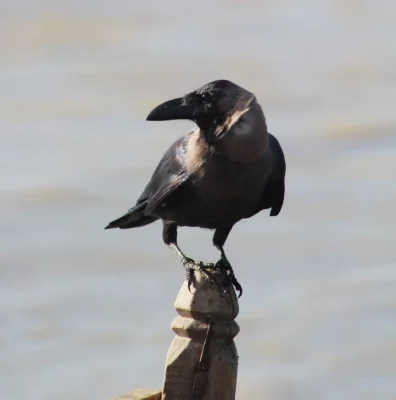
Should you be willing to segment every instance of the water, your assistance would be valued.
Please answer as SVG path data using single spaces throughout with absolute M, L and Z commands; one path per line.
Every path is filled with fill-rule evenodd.
M 225 247 L 245 291 L 240 301 L 240 332 L 236 339 L 240 357 L 237 399 L 396 399 L 396 255 L 394 234 L 396 187 L 396 96 L 395 7 L 388 1 L 343 2 L 339 1 L 206 1 L 191 3 L 175 0 L 165 2 L 43 1 L 1 2 L 0 31 L 0 215 L 1 219 L 0 268 L 0 389 L 2 397 L 12 399 L 107 399 L 139 387 L 161 388 L 165 355 L 173 336 L 169 325 L 175 314 L 173 303 L 185 275 L 174 254 L 163 245 L 159 223 L 137 231 L 103 231 L 103 226 L 133 204 L 167 146 L 192 125 L 186 122 L 145 123 L 146 114 L 158 103 L 187 92 L 213 79 L 228 78 L 256 93 L 264 109 L 270 131 L 279 138 L 288 160 L 287 193 L 283 210 L 277 218 L 268 218 L 266 211 L 236 226 Z M 182 228 L 179 243 L 188 254 L 206 260 L 216 259 L 209 232 Z

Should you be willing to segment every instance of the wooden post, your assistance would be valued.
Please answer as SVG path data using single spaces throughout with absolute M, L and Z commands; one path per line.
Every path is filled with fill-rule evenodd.
M 233 338 L 239 333 L 239 326 L 234 320 L 238 314 L 239 308 L 235 291 L 232 287 L 226 295 L 222 296 L 218 287 L 204 280 L 200 274 L 195 274 L 195 281 L 189 293 L 186 281 L 180 290 L 175 303 L 175 308 L 179 315 L 172 323 L 172 328 L 176 335 L 171 344 L 167 355 L 165 369 L 165 377 L 162 391 L 136 390 L 113 400 L 234 400 L 236 388 L 238 359 L 237 352 Z M 221 281 L 220 276 L 216 273 L 217 278 Z
M 239 333 L 239 325 L 234 321 L 239 311 L 237 298 L 233 288 L 223 297 L 218 287 L 202 279 L 201 274 L 195 274 L 195 281 L 189 293 L 186 281 L 182 286 L 175 303 L 175 308 L 179 315 L 172 323 L 172 328 L 176 335 L 168 351 L 165 369 L 165 378 L 162 393 L 162 400 L 231 400 L 235 399 L 238 357 L 233 338 Z

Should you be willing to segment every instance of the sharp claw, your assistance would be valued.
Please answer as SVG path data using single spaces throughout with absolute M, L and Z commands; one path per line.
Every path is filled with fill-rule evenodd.
M 240 298 L 243 292 L 242 288 L 238 281 L 236 279 L 232 268 L 230 264 L 226 259 L 222 258 L 215 265 L 217 269 L 223 273 L 225 282 L 224 283 L 223 295 L 227 294 L 231 285 L 233 285 L 238 293 L 238 298 Z
M 235 288 L 235 289 L 238 293 L 238 298 L 240 298 L 243 292 L 242 286 L 240 284 L 235 277 L 235 276 L 232 272 L 232 276 L 231 279 L 232 283 Z
M 193 280 L 193 270 L 191 269 L 186 269 L 186 276 L 188 288 L 188 289 L 191 294 L 191 287 Z
M 239 292 L 238 296 L 236 297 L 240 298 L 242 296 L 243 290 L 240 284 L 238 282 L 237 285 L 234 283 L 235 288 L 237 292 Z

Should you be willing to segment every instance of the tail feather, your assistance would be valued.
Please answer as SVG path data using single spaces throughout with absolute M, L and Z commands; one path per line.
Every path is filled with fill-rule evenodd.
M 159 218 L 148 216 L 141 216 L 140 218 L 132 221 L 130 221 L 119 226 L 120 229 L 127 229 L 137 227 L 141 227 L 152 223 L 156 221 Z
M 105 228 L 106 229 L 118 228 L 122 229 L 126 229 L 130 228 L 143 226 L 152 223 L 158 219 L 155 217 L 145 215 L 144 211 L 147 204 L 147 200 L 137 205 L 129 210 L 126 214 L 115 220 L 110 222 Z
M 121 217 L 115 220 L 110 222 L 105 228 L 105 229 L 120 228 L 124 225 L 128 223 L 135 222 L 139 217 L 135 215 L 131 215 L 129 212 Z

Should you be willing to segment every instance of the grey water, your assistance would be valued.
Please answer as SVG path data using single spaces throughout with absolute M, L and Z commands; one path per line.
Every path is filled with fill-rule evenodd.
M 282 2 L 249 0 L 191 2 L 172 0 L 166 2 L 26 0 L 0 1 L 0 394 L 4 399 L 108 399 L 140 387 L 161 388 L 166 351 L 173 337 L 170 324 L 175 315 L 173 304 L 185 274 L 173 253 L 162 243 L 160 223 L 134 231 L 103 231 L 105 224 L 132 206 L 167 146 L 193 125 L 186 122 L 148 123 L 144 118 L 155 105 L 219 78 L 230 79 L 254 92 L 264 109 L 270 131 L 279 138 L 287 158 L 287 194 L 281 215 L 270 219 L 266 211 L 235 226 L 225 248 L 244 289 L 237 321 L 242 329 L 236 338 L 239 357 L 237 399 L 306 400 L 384 400 L 396 398 L 396 108 L 396 5 L 389 1 L 287 0 Z M 200 259 L 216 261 L 209 231 L 180 229 L 180 244 L 187 254 Z

